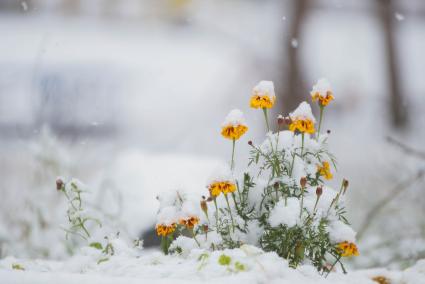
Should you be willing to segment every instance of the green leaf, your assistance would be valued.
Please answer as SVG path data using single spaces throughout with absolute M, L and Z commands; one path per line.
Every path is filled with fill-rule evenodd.
M 98 260 L 97 263 L 98 264 L 100 264 L 109 260 L 109 258 L 102 258 Z
M 224 254 L 223 254 L 219 257 L 218 261 L 220 265 L 229 265 L 231 261 L 231 257 Z
M 235 265 L 235 269 L 238 271 L 244 271 L 246 270 L 245 265 L 239 262 L 236 262 Z
M 101 243 L 97 242 L 92 242 L 94 243 L 90 243 L 89 246 L 99 250 L 102 250 L 103 248 Z
M 12 269 L 16 270 L 20 270 L 24 271 L 25 269 L 23 266 L 17 263 L 13 263 L 15 264 L 12 264 Z

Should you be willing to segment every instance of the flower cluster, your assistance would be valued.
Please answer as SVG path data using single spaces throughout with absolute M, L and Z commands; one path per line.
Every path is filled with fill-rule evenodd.
M 327 141 L 330 133 L 320 133 L 325 108 L 334 98 L 329 83 L 321 78 L 311 91 L 312 101 L 318 103 L 320 116 L 317 124 L 310 104 L 303 102 L 293 111 L 286 115 L 279 115 L 276 120 L 277 133 L 271 131 L 268 111 L 275 104 L 276 98 L 273 82 L 263 81 L 253 88 L 249 104 L 252 109 L 262 109 L 267 128 L 266 140 L 258 144 L 248 140 L 250 151 L 247 171 L 240 174 L 235 171 L 235 153 L 236 143 L 248 130 L 243 113 L 237 109 L 230 112 L 222 125 L 221 131 L 222 137 L 232 140 L 232 154 L 228 165 L 220 166 L 207 182 L 206 190 L 199 194 L 205 194 L 197 204 L 198 210 L 188 209 L 189 198 L 178 193 L 173 199 L 160 198 L 161 208 L 158 215 L 157 232 L 162 237 L 164 252 L 184 253 L 193 246 L 213 250 L 238 247 L 245 243 L 259 246 L 266 251 L 272 251 L 289 261 L 290 266 L 295 267 L 299 264 L 308 261 L 323 273 L 330 273 L 338 263 L 345 273 L 342 257 L 358 256 L 359 252 L 355 243 L 355 233 L 351 228 L 345 216 L 344 200 L 349 181 L 343 179 L 339 190 L 334 190 L 324 182 L 333 179 L 336 159 L 329 151 Z M 188 238 L 184 231 L 188 231 L 193 238 Z M 199 214 L 199 208 L 203 211 L 203 215 Z

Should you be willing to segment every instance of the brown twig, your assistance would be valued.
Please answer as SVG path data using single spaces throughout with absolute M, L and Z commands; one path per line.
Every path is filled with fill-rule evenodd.
M 358 232 L 357 237 L 359 241 L 369 227 L 372 222 L 377 216 L 381 211 L 385 207 L 400 194 L 405 191 L 412 185 L 416 182 L 422 179 L 425 175 L 425 171 L 419 170 L 414 177 L 409 178 L 400 183 L 393 189 L 389 195 L 377 203 L 368 213 L 365 218 L 365 220 Z
M 389 143 L 394 145 L 398 147 L 407 154 L 418 158 L 424 160 L 425 160 L 425 152 L 418 150 L 395 139 L 395 138 L 388 136 L 386 138 Z

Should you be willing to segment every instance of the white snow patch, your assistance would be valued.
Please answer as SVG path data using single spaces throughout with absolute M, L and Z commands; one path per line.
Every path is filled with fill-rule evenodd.
M 300 201 L 296 198 L 292 197 L 287 199 L 287 203 L 285 206 L 285 200 L 279 201 L 272 210 L 269 217 L 269 222 L 271 226 L 275 227 L 280 225 L 280 224 L 289 226 L 287 227 L 292 227 L 296 225 L 299 220 L 300 206 Z
M 311 120 L 315 123 L 316 121 L 313 115 L 312 110 L 310 104 L 304 101 L 305 102 L 300 103 L 300 105 L 292 112 L 289 115 L 292 120 L 301 119 L 307 119 Z

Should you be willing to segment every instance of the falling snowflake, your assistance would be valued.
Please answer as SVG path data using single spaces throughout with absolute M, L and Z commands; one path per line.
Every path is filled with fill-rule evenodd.
M 403 15 L 400 13 L 395 13 L 395 16 L 396 20 L 401 21 L 403 21 L 405 19 L 404 15 Z
M 297 48 L 298 46 L 298 40 L 296 38 L 292 38 L 291 41 L 291 45 L 293 48 Z

